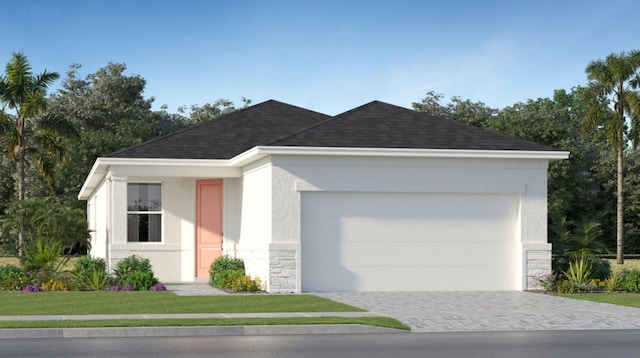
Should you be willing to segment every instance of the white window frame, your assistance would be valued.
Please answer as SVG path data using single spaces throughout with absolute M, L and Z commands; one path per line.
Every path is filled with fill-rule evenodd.
M 164 186 L 163 182 L 157 181 L 132 181 L 127 183 L 127 244 L 159 244 L 164 242 L 164 203 L 163 205 L 164 197 Z M 160 185 L 160 200 L 161 202 L 159 211 L 129 211 L 129 185 L 133 185 L 131 184 L 136 185 L 134 184 Z M 128 222 L 129 215 L 160 215 L 160 241 L 130 241 L 129 238 L 129 220 Z

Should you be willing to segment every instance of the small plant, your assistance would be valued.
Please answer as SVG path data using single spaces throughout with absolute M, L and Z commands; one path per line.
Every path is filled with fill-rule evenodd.
M 578 285 L 573 282 L 569 280 L 561 280 L 557 285 L 557 292 L 560 293 L 567 293 L 571 294 L 576 292 L 580 290 L 579 289 Z
M 608 292 L 613 292 L 621 290 L 624 280 L 624 276 L 619 274 L 611 274 L 610 277 L 603 281 L 604 285 L 604 289 Z
M 591 276 L 591 272 L 592 266 L 589 259 L 586 256 L 582 255 L 571 261 L 569 264 L 568 270 L 564 273 L 568 280 L 575 284 L 583 284 L 588 282 Z
M 539 278 L 538 277 L 538 282 L 539 286 L 543 288 L 543 290 L 549 292 L 553 292 L 557 291 L 557 286 L 560 280 L 560 276 L 552 272 L 551 274 L 545 275 Z
M 35 285 L 28 285 L 23 288 L 22 287 L 22 292 L 41 292 L 42 290 L 39 286 Z
M 48 272 L 56 272 L 60 270 L 68 260 L 68 257 L 61 256 L 64 247 L 61 241 L 51 241 L 40 238 L 33 243 L 26 251 L 26 256 L 24 260 L 24 265 L 25 269 L 34 271 L 39 270 L 44 270 Z
M 626 291 L 634 293 L 640 293 L 640 270 L 632 269 L 624 273 L 624 278 L 623 287 Z
M 82 256 L 75 264 L 71 275 L 77 280 L 79 289 L 84 290 L 101 290 L 108 286 L 109 278 L 106 269 L 106 264 L 104 259 L 100 258 L 93 258 L 90 256 Z
M 134 287 L 132 285 L 122 286 L 115 285 L 110 288 L 111 291 L 134 291 Z
M 157 283 L 149 288 L 149 291 L 165 291 L 167 290 L 165 286 L 161 283 Z
M 57 280 L 51 279 L 50 280 L 44 283 L 41 288 L 44 291 L 68 291 L 67 286 L 62 282 Z

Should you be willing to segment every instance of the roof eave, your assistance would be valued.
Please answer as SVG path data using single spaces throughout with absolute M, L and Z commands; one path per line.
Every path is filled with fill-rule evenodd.
M 229 176 L 240 176 L 240 171 L 230 165 L 228 160 L 210 159 L 174 159 L 152 158 L 123 158 L 99 157 L 95 162 L 82 187 L 78 195 L 78 199 L 83 200 L 88 200 L 106 176 L 112 166 L 130 166 L 139 168 L 150 167 L 162 167 L 171 169 L 198 168 L 227 168 L 233 172 Z M 176 171 L 177 174 L 182 171 Z
M 365 148 L 343 147 L 311 147 L 289 146 L 257 146 L 231 159 L 232 162 L 245 164 L 256 157 L 263 157 L 269 155 L 309 155 L 360 156 L 397 157 L 454 158 L 472 158 L 495 159 L 528 159 L 561 160 L 569 158 L 569 152 L 565 151 L 537 151 L 515 150 L 471 150 L 449 149 L 419 149 L 397 148 Z

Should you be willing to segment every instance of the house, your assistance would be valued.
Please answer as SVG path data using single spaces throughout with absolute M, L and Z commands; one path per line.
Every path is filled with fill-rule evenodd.
M 270 100 L 196 126 L 125 149 L 97 159 L 78 196 L 87 203 L 93 255 L 105 258 L 112 269 L 121 258 L 134 254 L 149 258 L 158 277 L 164 282 L 190 282 L 207 279 L 211 260 L 223 254 L 244 259 L 248 275 L 260 278 L 269 292 L 346 291 L 493 290 L 521 290 L 535 288 L 535 277 L 551 271 L 551 246 L 547 241 L 547 168 L 550 161 L 568 158 L 567 152 L 377 101 L 372 102 L 333 117 L 276 101 Z

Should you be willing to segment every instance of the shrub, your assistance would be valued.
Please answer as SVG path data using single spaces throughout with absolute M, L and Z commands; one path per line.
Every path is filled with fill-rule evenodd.
M 224 272 L 233 271 L 241 271 L 244 275 L 245 269 L 243 260 L 239 258 L 233 258 L 227 255 L 217 257 L 211 265 L 209 270 L 210 276 L 210 285 L 216 285 L 216 276 Z
M 627 291 L 635 293 L 640 293 L 640 270 L 632 269 L 633 270 L 626 271 L 624 277 L 623 288 Z
M 8 265 L 0 266 L 0 290 L 6 290 L 15 291 L 20 290 L 31 282 L 26 272 L 23 269 L 17 266 L 8 264 Z
M 134 271 L 152 271 L 149 259 L 145 258 L 135 255 L 131 255 L 119 261 L 115 267 L 115 271 L 129 272 Z
M 140 291 L 144 291 L 149 290 L 149 288 L 158 283 L 158 280 L 154 277 L 154 273 L 151 271 L 133 271 L 127 275 L 121 280 L 119 284 L 124 286 L 131 285 L 136 290 Z
M 85 290 L 101 290 L 108 286 L 109 278 L 106 269 L 106 263 L 104 259 L 100 258 L 93 258 L 87 255 L 80 258 L 75 264 L 71 275 L 77 280 L 78 289 Z
M 147 290 L 152 286 L 158 283 L 158 281 L 155 277 L 151 267 L 149 259 L 144 258 L 134 255 L 132 255 L 121 260 L 116 266 L 114 271 L 116 276 L 118 286 L 131 286 L 136 290 Z

